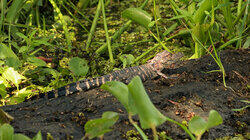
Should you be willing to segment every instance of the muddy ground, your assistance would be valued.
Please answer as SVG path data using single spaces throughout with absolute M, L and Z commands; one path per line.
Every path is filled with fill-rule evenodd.
M 249 100 L 249 96 L 247 86 L 249 79 L 249 55 L 249 50 L 239 50 L 235 51 L 225 51 L 221 53 L 221 58 L 227 74 L 226 81 L 228 86 L 230 86 L 233 90 L 223 87 L 222 74 L 217 72 L 215 73 L 204 73 L 209 71 L 219 69 L 210 56 L 205 56 L 198 60 L 191 60 L 186 62 L 181 66 L 174 70 L 163 70 L 163 73 L 168 74 L 180 73 L 179 78 L 174 80 L 166 80 L 162 78 L 157 78 L 153 80 L 146 81 L 144 84 L 148 94 L 155 105 L 163 114 L 180 122 L 189 120 L 192 116 L 197 115 L 206 118 L 211 109 L 217 110 L 223 118 L 223 124 L 212 129 L 204 134 L 202 139 L 213 139 L 226 136 L 234 136 L 237 134 L 246 134 L 249 130 L 249 109 L 239 112 L 233 112 L 231 109 L 244 107 L 248 104 L 240 102 L 241 99 Z M 40 99 L 35 101 L 27 102 L 12 106 L 0 107 L 5 111 L 15 118 L 11 124 L 14 128 L 16 133 L 23 133 L 32 138 L 40 129 L 44 137 L 49 132 L 55 139 L 65 139 L 70 137 L 74 139 L 81 139 L 84 135 L 84 125 L 87 120 L 100 117 L 104 111 L 114 111 L 120 113 L 120 117 L 118 121 L 114 126 L 112 132 L 105 134 L 104 139 L 126 139 L 139 136 L 134 133 L 130 136 L 127 132 L 134 129 L 129 123 L 124 109 L 119 102 L 108 93 L 98 88 L 89 91 L 66 97 L 63 97 L 51 100 Z M 174 139 L 181 139 L 188 138 L 184 131 L 174 124 L 167 122 L 157 128 L 159 132 L 165 131 L 166 135 Z M 151 130 L 144 131 L 151 136 Z M 139 118 L 134 119 L 138 121 Z

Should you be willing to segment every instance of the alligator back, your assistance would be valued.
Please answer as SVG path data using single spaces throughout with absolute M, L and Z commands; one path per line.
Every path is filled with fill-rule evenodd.
M 121 70 L 115 71 L 110 74 L 95 78 L 78 81 L 74 83 L 69 84 L 63 87 L 48 92 L 43 94 L 39 94 L 38 96 L 34 97 L 32 97 L 32 99 L 37 98 L 46 98 L 48 99 L 55 98 L 63 96 L 67 96 L 71 94 L 73 94 L 77 92 L 84 91 L 98 87 L 105 83 L 109 81 L 119 81 L 128 84 L 133 77 L 138 76 L 143 80 L 141 81 L 146 81 L 147 79 L 151 79 L 157 76 L 157 73 L 151 69 L 148 64 L 146 64 L 144 65 L 126 68 Z
M 127 84 L 130 82 L 133 77 L 138 76 L 144 81 L 151 79 L 159 75 L 163 76 L 163 77 L 167 78 L 165 75 L 160 72 L 163 68 L 169 68 L 173 67 L 174 64 L 179 61 L 179 59 L 183 56 L 180 54 L 172 54 L 166 51 L 162 51 L 164 52 L 159 53 L 151 60 L 147 64 L 133 67 L 126 68 L 121 70 L 115 71 L 113 73 L 99 77 L 90 79 L 87 79 L 75 82 L 67 85 L 58 89 L 50 91 L 49 92 L 32 97 L 32 99 L 39 98 L 46 98 L 48 99 L 55 98 L 63 96 L 67 96 L 71 94 L 73 94 L 77 92 L 84 91 L 98 87 L 105 83 L 109 81 L 119 81 L 123 82 Z

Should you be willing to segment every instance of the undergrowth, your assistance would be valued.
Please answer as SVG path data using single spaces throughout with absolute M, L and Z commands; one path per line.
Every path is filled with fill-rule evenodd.
M 215 54 L 214 59 L 218 65 L 219 69 L 212 72 L 221 72 L 223 76 L 222 81 L 226 87 L 225 79 L 226 75 L 224 68 L 219 56 L 221 50 L 230 49 L 241 49 L 248 48 L 250 43 L 249 30 L 249 0 L 237 0 L 233 1 L 225 0 L 182 0 L 178 1 L 168 0 L 122 1 L 100 0 L 81 0 L 77 1 L 63 0 L 60 1 L 52 0 L 45 1 L 41 0 L 11 0 L 13 1 L 1 0 L 0 5 L 1 12 L 0 25 L 0 93 L 1 96 L 0 105 L 8 105 L 20 103 L 36 94 L 44 93 L 56 88 L 61 87 L 73 82 L 90 77 L 95 77 L 109 73 L 113 70 L 120 69 L 145 63 L 157 53 L 163 50 L 171 52 L 182 52 L 191 59 L 199 58 L 206 54 Z

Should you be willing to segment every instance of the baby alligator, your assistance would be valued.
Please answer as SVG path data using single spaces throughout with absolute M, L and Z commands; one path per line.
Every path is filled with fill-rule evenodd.
M 121 70 L 115 71 L 110 74 L 95 78 L 78 81 L 74 83 L 69 84 L 63 87 L 48 92 L 44 94 L 40 94 L 34 97 L 37 98 L 46 98 L 48 99 L 55 98 L 63 96 L 68 96 L 68 95 L 82 91 L 84 91 L 101 86 L 103 84 L 108 81 L 120 81 L 125 83 L 129 83 L 132 78 L 138 75 L 142 80 L 143 81 L 157 77 L 159 75 L 164 77 L 165 78 L 169 78 L 160 72 L 165 68 L 172 68 L 176 62 L 178 62 L 182 55 L 181 53 L 172 54 L 166 51 L 162 51 L 164 52 L 159 53 L 151 60 L 146 64 L 138 66 L 126 68 Z M 32 99 L 34 99 L 33 96 Z

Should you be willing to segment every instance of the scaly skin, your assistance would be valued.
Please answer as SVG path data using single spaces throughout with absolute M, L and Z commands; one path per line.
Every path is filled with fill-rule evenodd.
M 162 51 L 164 52 L 159 53 L 151 60 L 146 64 L 138 66 L 126 68 L 118 71 L 115 71 L 110 74 L 95 78 L 82 80 L 80 81 L 75 82 L 55 90 L 50 91 L 44 94 L 39 94 L 38 98 L 46 98 L 48 99 L 55 98 L 63 96 L 67 96 L 81 91 L 84 91 L 95 88 L 100 86 L 108 81 L 120 81 L 125 83 L 129 83 L 132 78 L 138 75 L 142 80 L 143 81 L 154 78 L 159 75 L 163 76 L 165 78 L 169 78 L 160 71 L 164 68 L 173 68 L 174 64 L 179 61 L 179 60 L 182 56 L 182 53 L 172 54 L 166 51 Z

